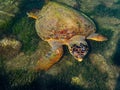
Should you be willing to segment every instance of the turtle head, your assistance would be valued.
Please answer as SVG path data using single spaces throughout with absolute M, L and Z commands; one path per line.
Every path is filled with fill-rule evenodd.
M 70 40 L 69 45 L 68 45 L 70 53 L 73 55 L 76 60 L 81 61 L 82 61 L 84 57 L 87 53 L 89 49 L 88 46 L 87 42 L 83 39 L 80 39 L 80 36 L 79 39 L 75 38 L 77 39 Z

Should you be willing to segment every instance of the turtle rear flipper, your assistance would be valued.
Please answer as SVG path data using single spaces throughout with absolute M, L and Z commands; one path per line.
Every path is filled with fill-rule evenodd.
M 97 33 L 94 33 L 90 35 L 86 38 L 89 39 L 97 41 L 106 41 L 108 39 L 106 37 L 102 35 Z
M 61 44 L 60 46 L 57 42 L 52 41 L 54 42 L 50 41 L 49 43 L 51 46 L 51 51 L 48 52 L 45 56 L 40 58 L 40 61 L 39 59 L 37 65 L 35 69 L 37 70 L 35 71 L 43 70 L 47 71 L 50 67 L 52 67 L 55 63 L 59 61 L 63 53 L 63 49 Z

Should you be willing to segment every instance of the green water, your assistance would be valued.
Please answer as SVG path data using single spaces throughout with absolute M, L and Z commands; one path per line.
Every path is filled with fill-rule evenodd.
M 41 55 L 49 51 L 50 47 L 47 43 L 43 41 L 39 38 L 35 29 L 35 20 L 27 17 L 26 12 L 35 11 L 38 9 L 40 10 L 45 4 L 44 0 L 0 0 L 0 90 L 120 90 L 120 74 L 119 76 L 120 70 L 120 33 L 120 1 L 118 0 L 53 0 L 68 6 L 72 7 L 78 11 L 78 12 L 82 11 L 84 13 L 94 21 L 97 28 L 96 32 L 100 33 L 104 35 L 109 39 L 105 42 L 98 42 L 87 40 L 90 47 L 89 53 L 88 54 L 81 63 L 78 62 L 71 56 L 67 47 L 63 45 L 64 53 L 60 61 L 54 65 L 51 69 L 46 72 L 42 71 L 37 72 L 32 69 L 35 65 L 36 61 L 39 57 L 41 53 Z M 16 44 L 14 44 L 11 46 L 3 47 L 1 41 L 6 38 L 8 38 L 19 42 L 17 48 L 12 47 Z

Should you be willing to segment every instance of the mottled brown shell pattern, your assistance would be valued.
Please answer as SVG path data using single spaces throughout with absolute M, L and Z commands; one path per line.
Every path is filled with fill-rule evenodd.
M 71 38 L 76 35 L 82 35 L 86 37 L 92 33 L 95 32 L 96 29 L 94 24 L 87 16 L 82 13 L 80 13 L 69 7 L 65 6 L 62 5 L 54 2 L 51 2 L 49 3 L 43 7 L 41 11 L 40 11 L 38 15 L 38 19 L 36 21 L 36 29 L 38 34 L 43 40 L 52 39 L 59 39 L 57 40 L 63 39 L 67 39 L 67 40 Z

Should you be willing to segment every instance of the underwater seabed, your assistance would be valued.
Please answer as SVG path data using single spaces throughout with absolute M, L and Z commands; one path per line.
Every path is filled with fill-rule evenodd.
M 32 19 L 27 17 L 26 13 L 34 9 L 41 9 L 44 4 L 45 4 L 44 0 L 1 0 L 0 3 L 0 90 L 120 90 L 120 33 L 120 1 L 118 0 L 54 0 L 72 7 L 77 10 L 83 12 L 91 18 L 95 23 L 97 28 L 97 32 L 102 34 L 106 36 L 108 40 L 104 42 L 97 42 L 89 40 L 87 41 L 90 47 L 90 51 L 81 63 L 77 61 L 72 57 L 68 51 L 68 47 L 64 46 L 64 54 L 60 61 L 47 71 L 45 72 L 43 71 L 37 72 L 32 68 L 34 68 L 39 57 L 43 55 L 50 50 L 50 46 L 46 42 L 41 40 L 38 36 L 35 29 L 35 21 Z

